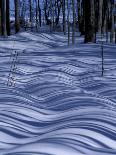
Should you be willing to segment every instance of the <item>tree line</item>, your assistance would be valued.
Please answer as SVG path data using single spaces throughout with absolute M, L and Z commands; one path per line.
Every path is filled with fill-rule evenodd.
M 26 30 L 30 27 L 30 30 L 34 30 L 39 31 L 41 27 L 47 25 L 49 28 L 50 32 L 59 31 L 61 31 L 65 34 L 63 35 L 68 34 L 68 43 L 69 45 L 71 41 L 74 45 L 77 32 L 84 36 L 85 40 L 84 38 L 85 43 L 88 42 L 96 42 L 97 34 L 99 34 L 106 37 L 106 42 L 110 41 L 112 43 L 114 40 L 116 44 L 116 27 L 115 29 L 116 23 L 116 1 L 114 0 L 15 0 L 13 1 L 14 5 L 14 12 L 15 22 L 14 26 L 15 30 L 16 33 L 20 31 L 22 28 Z M 5 36 L 9 36 L 11 33 L 11 10 L 10 6 L 11 0 L 0 0 L 0 35 Z

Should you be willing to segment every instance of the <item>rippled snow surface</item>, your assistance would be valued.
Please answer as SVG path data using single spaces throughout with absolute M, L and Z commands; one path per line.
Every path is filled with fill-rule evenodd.
M 52 35 L 41 33 L 42 34 L 27 33 L 25 32 L 9 38 L 5 40 L 1 37 L 0 42 L 0 155 L 81 155 L 85 154 L 90 155 L 116 155 L 116 46 L 110 45 L 105 45 L 104 50 L 105 66 L 104 77 L 101 76 L 101 49 L 99 44 L 87 44 L 79 43 L 74 47 L 67 48 L 67 40 L 63 35 L 55 34 L 50 34 Z M 9 74 L 13 74 L 14 82 L 14 86 L 9 86 Z M 10 73 L 11 67 L 14 59 L 16 60 L 15 64 L 16 70 Z M 17 59 L 13 58 L 13 54 L 14 50 L 18 52 Z M 77 38 L 77 42 L 81 42 L 81 40 Z

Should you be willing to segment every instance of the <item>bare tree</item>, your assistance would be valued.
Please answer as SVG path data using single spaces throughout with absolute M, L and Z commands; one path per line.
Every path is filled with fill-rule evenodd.
M 6 22 L 6 0 L 2 0 L 1 2 L 2 6 L 1 4 L 2 8 L 1 13 L 1 18 L 2 30 L 2 34 L 3 36 L 7 36 Z
M 85 14 L 85 43 L 90 42 L 95 42 L 95 23 L 94 8 L 94 0 L 84 0 L 84 4 Z
M 14 0 L 15 8 L 15 31 L 16 33 L 19 32 L 20 28 L 20 12 L 19 7 L 20 1 L 18 0 Z
M 75 42 L 75 0 L 72 0 L 72 9 L 73 15 L 73 19 L 72 32 L 72 44 L 76 43 Z
M 102 21 L 103 17 L 102 19 L 103 11 L 103 0 L 99 0 L 99 15 L 98 28 L 99 32 L 102 33 Z
M 40 5 L 40 1 L 38 0 L 38 5 L 39 17 L 39 22 L 41 28 L 41 10 Z
M 20 16 L 20 20 L 21 26 L 26 28 L 25 15 L 26 17 L 26 0 L 23 0 L 21 3 L 20 8 L 21 6 L 20 10 L 21 14 Z
M 114 27 L 114 0 L 112 0 L 111 3 L 111 27 L 110 40 L 111 44 L 113 42 L 114 34 L 114 30 L 115 32 Z
M 29 0 L 29 14 L 30 18 L 28 19 L 30 19 L 30 23 L 32 23 L 32 0 Z
M 6 22 L 7 34 L 9 37 L 10 33 L 10 11 L 9 0 L 6 0 L 6 9 L 7 7 L 6 12 Z
M 68 28 L 68 46 L 70 43 L 70 23 L 69 18 L 70 14 L 69 1 L 67 0 L 67 12 L 68 12 L 67 16 Z
M 63 18 L 63 31 L 65 35 L 66 33 L 66 25 L 65 12 L 65 0 L 62 0 L 62 6 Z
M 1 8 L 2 4 L 0 0 L 0 36 L 2 34 L 2 30 L 1 19 Z

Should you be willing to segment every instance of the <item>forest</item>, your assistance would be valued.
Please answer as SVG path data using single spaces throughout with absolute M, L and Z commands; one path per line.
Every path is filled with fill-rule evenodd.
M 71 38 L 72 38 L 72 42 L 74 45 L 76 35 L 75 34 L 77 31 L 80 32 L 80 35 L 84 35 L 85 39 L 84 42 L 96 42 L 96 38 L 98 33 L 106 36 L 106 42 L 115 42 L 116 44 L 116 1 L 114 0 L 22 0 L 24 1 L 18 0 L 11 1 L 9 0 L 1 0 L 0 3 L 0 34 L 4 36 L 6 36 L 11 34 L 11 23 L 13 22 L 11 19 L 11 9 L 13 13 L 13 9 L 14 7 L 14 12 L 13 14 L 15 18 L 14 28 L 16 33 L 20 31 L 22 27 L 25 31 L 28 27 L 29 29 L 39 31 L 40 27 L 42 27 L 44 23 L 45 24 L 49 26 L 50 32 L 59 31 L 61 31 L 65 34 L 63 35 L 68 34 L 68 42 L 70 42 L 70 32 L 72 33 Z M 13 8 L 9 8 L 11 7 L 10 3 L 14 3 Z

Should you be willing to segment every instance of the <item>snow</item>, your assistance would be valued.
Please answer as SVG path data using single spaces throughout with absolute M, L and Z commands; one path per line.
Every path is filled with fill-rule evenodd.
M 116 74 L 116 44 L 111 44 L 103 43 L 104 51 L 104 75 L 102 78 L 101 46 L 101 42 L 85 44 L 84 45 L 82 37 L 78 37 L 74 46 L 67 46 L 67 36 L 65 36 L 61 33 L 44 33 L 22 32 L 7 38 L 0 38 L 0 132 L 0 155 L 14 154 L 14 155 L 18 154 L 23 155 L 23 154 L 34 155 L 38 154 L 57 155 L 80 155 L 84 154 L 93 155 L 107 155 L 116 154 Z

